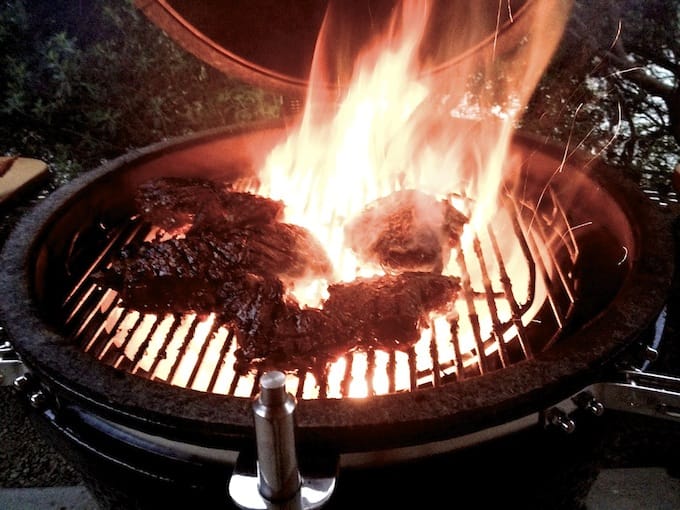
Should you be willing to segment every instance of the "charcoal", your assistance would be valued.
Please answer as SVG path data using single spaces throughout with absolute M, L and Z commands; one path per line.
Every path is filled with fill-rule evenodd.
M 438 200 L 432 196 L 416 190 L 401 190 L 379 199 L 369 204 L 362 213 L 347 224 L 345 233 L 348 245 L 362 261 L 377 263 L 389 272 L 406 271 L 423 271 L 441 273 L 449 259 L 451 250 L 459 244 L 461 231 L 468 219 L 446 200 Z

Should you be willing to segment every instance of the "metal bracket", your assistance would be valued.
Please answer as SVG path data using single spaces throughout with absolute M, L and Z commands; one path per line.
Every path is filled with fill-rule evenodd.
M 258 464 L 254 456 L 242 453 L 239 456 L 229 483 L 229 494 L 234 503 L 240 508 L 246 510 L 308 510 L 319 509 L 328 502 L 335 488 L 338 460 L 334 465 L 329 459 L 328 464 L 328 473 L 318 472 L 310 473 L 306 471 L 304 476 L 301 476 L 301 483 L 298 491 L 291 498 L 284 501 L 274 501 L 266 498 L 261 494 L 260 479 L 260 472 Z
M 576 425 L 571 414 L 577 409 L 583 409 L 598 417 L 606 410 L 621 411 L 680 422 L 680 378 L 673 376 L 637 370 L 625 370 L 620 372 L 620 380 L 595 383 L 585 388 L 577 394 L 543 412 L 543 422 L 545 426 L 554 426 L 568 433 L 572 432 Z
M 597 383 L 592 386 L 592 391 L 607 409 L 630 412 L 658 418 L 680 421 L 680 378 L 672 376 L 648 372 L 634 371 L 622 371 L 623 380 L 619 382 L 611 382 Z
M 9 343 L 9 342 L 0 343 L 0 386 L 9 386 L 13 385 L 16 379 L 26 374 L 28 370 L 21 360 L 19 356 Z

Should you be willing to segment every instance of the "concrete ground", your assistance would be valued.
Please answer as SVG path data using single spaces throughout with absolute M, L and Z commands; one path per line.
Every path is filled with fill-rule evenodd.
M 680 482 L 667 474 L 663 468 L 624 468 L 602 470 L 588 497 L 586 510 L 680 510 Z M 97 504 L 82 485 L 75 486 L 55 487 L 0 488 L 0 509 L 5 510 L 97 510 Z

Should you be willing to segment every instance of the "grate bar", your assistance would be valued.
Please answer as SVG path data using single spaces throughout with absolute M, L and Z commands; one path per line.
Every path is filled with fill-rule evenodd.
M 532 349 L 527 339 L 525 328 L 522 319 L 522 315 L 519 303 L 514 295 L 512 281 L 508 274 L 502 253 L 496 236 L 489 225 L 488 233 L 492 248 L 494 254 L 499 268 L 499 279 L 504 290 L 505 297 L 511 309 L 511 324 L 515 327 L 517 335 L 516 337 L 520 344 L 524 356 L 527 360 L 533 356 Z
M 432 323 L 430 326 L 432 334 L 429 346 L 429 352 L 432 363 L 433 386 L 438 387 L 441 383 L 441 370 L 439 364 L 439 352 L 437 344 L 437 335 L 435 326 Z
M 491 316 L 492 324 L 492 335 L 497 346 L 501 361 L 502 366 L 505 367 L 510 364 L 508 357 L 507 349 L 501 332 L 502 328 L 501 322 L 498 316 L 498 311 L 493 294 L 492 284 L 489 275 L 481 245 L 480 239 L 476 236 L 473 242 L 474 251 L 477 257 L 482 276 L 482 282 L 484 286 L 487 306 Z
M 125 357 L 125 350 L 132 339 L 137 329 L 141 324 L 144 319 L 143 315 L 133 310 L 132 312 L 126 313 L 123 322 L 130 317 L 134 322 L 126 331 L 125 336 L 121 344 L 117 346 L 117 349 L 111 349 L 113 342 L 108 344 L 109 349 L 104 353 L 100 360 L 107 364 L 117 367 L 119 362 Z
M 371 348 L 348 353 L 343 357 L 344 367 L 330 361 L 318 371 L 300 370 L 290 375 L 287 384 L 298 398 L 344 398 L 358 391 L 370 395 L 415 390 L 482 375 L 532 357 L 535 350 L 545 345 L 534 345 L 522 316 L 534 306 L 540 306 L 543 293 L 559 332 L 572 308 L 563 311 L 563 303 L 574 295 L 567 274 L 578 255 L 576 240 L 569 228 L 565 210 L 551 190 L 542 195 L 541 211 L 536 211 L 528 204 L 508 196 L 504 200 L 505 219 L 515 247 L 515 254 L 521 257 L 528 271 L 522 298 L 517 297 L 517 283 L 513 281 L 499 235 L 502 226 L 488 225 L 483 232 L 473 233 L 470 248 L 460 247 L 451 263 L 460 278 L 461 287 L 456 305 L 457 320 L 429 317 L 428 331 L 419 342 L 405 350 Z M 200 320 L 195 314 L 158 317 L 122 308 L 115 291 L 98 287 L 91 277 L 94 272 L 110 264 L 117 252 L 129 243 L 136 243 L 159 235 L 160 231 L 132 217 L 129 222 L 107 237 L 63 302 L 64 324 L 85 350 L 107 363 L 140 376 L 203 391 L 223 393 L 234 396 L 251 396 L 256 389 L 260 373 L 237 362 L 235 354 L 237 348 L 236 333 L 212 318 Z
M 471 284 L 470 277 L 462 248 L 458 253 L 458 263 L 461 270 L 461 286 L 464 299 L 468 312 L 468 318 L 472 328 L 480 374 L 485 374 L 488 370 L 487 362 L 484 353 L 484 348 L 481 336 L 481 331 L 479 317 L 476 311 L 474 300 L 474 293 Z
M 194 315 L 190 324 L 189 329 L 182 339 L 181 346 L 177 350 L 177 354 L 166 378 L 167 381 L 173 381 L 173 380 L 182 361 L 183 355 L 185 352 L 187 347 L 193 338 L 196 328 L 198 325 L 198 317 Z
M 68 306 L 70 302 L 74 301 L 76 296 L 81 288 L 83 288 L 87 280 L 94 271 L 99 268 L 103 261 L 107 260 L 108 256 L 116 251 L 116 248 L 120 248 L 129 244 L 137 236 L 142 225 L 137 221 L 131 219 L 128 223 L 112 231 L 109 242 L 104 247 L 85 270 L 78 281 L 72 286 L 72 290 L 66 297 L 63 302 L 64 307 Z M 77 241 L 78 237 L 77 234 L 71 244 L 71 250 Z

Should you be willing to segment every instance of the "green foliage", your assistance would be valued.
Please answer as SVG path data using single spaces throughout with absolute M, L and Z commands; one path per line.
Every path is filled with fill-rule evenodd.
M 601 157 L 610 164 L 620 168 L 643 186 L 668 191 L 670 187 L 670 177 L 680 158 L 680 115 L 673 116 L 673 102 L 678 93 L 680 70 L 677 63 L 680 58 L 680 2 L 676 0 L 622 0 L 616 3 L 605 0 L 576 0 L 574 10 L 565 38 L 532 99 L 528 112 L 523 121 L 525 128 Z
M 134 147 L 146 145 L 164 138 L 227 124 L 279 117 L 281 98 L 277 95 L 227 77 L 188 54 L 167 37 L 132 6 L 129 0 L 112 0 L 72 2 L 65 0 L 12 0 L 0 3 L 0 82 L 4 84 L 0 89 L 0 153 L 15 153 L 42 158 L 50 163 L 57 183 L 65 182 L 75 175 L 96 165 L 103 159 L 114 157 Z
M 5 0 L 0 8 L 0 153 L 18 153 L 48 160 L 58 182 L 62 182 L 108 158 L 164 138 L 221 125 L 279 117 L 283 99 L 276 94 L 236 81 L 195 59 L 169 39 L 126 0 Z M 616 50 L 625 51 L 625 57 L 647 72 L 647 82 L 670 83 L 678 90 L 680 51 L 679 0 L 577 0 L 564 41 L 536 90 L 523 121 L 524 128 L 604 157 L 643 183 L 665 186 L 680 156 L 680 93 L 676 92 L 677 112 L 669 111 L 670 98 L 661 96 L 613 57 Z M 666 76 L 653 76 L 654 70 L 665 70 Z

